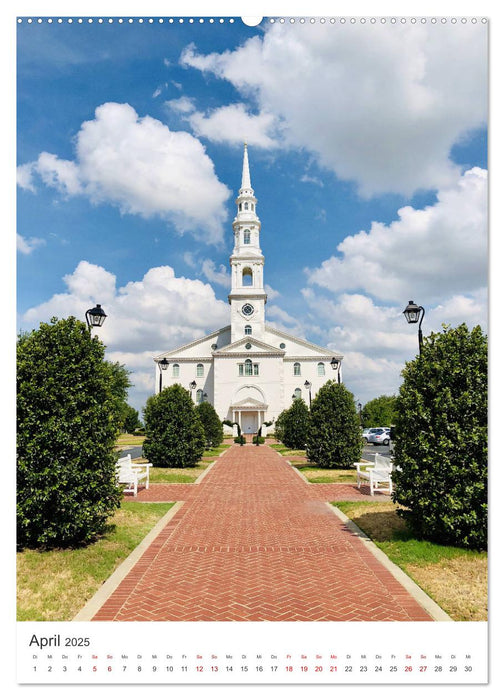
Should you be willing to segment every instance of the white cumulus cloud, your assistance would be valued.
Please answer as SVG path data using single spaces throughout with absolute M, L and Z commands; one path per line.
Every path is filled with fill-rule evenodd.
M 130 392 L 131 401 L 137 406 L 142 405 L 150 394 L 154 392 L 154 371 L 153 356 L 203 336 L 211 331 L 224 326 L 229 322 L 229 305 L 216 298 L 211 286 L 199 280 L 177 277 L 172 267 L 164 266 L 149 269 L 141 280 L 131 281 L 118 289 L 115 275 L 102 267 L 82 260 L 72 274 L 64 276 L 66 291 L 54 295 L 47 301 L 28 310 L 21 319 L 24 328 L 37 327 L 41 321 L 48 321 L 53 315 L 62 318 L 72 315 L 84 321 L 86 310 L 100 302 L 107 315 L 106 323 L 96 332 L 107 347 L 107 357 L 113 361 L 119 361 L 132 371 L 131 380 L 135 386 Z
M 220 243 L 223 238 L 223 225 L 227 215 L 224 206 L 231 192 L 216 176 L 213 163 L 198 139 L 186 132 L 170 130 L 168 126 L 149 116 L 142 117 L 128 104 L 106 103 L 96 109 L 94 119 L 83 123 L 75 139 L 76 157 L 74 161 L 64 160 L 53 154 L 42 152 L 34 163 L 20 165 L 18 172 L 18 184 L 26 189 L 34 190 L 33 179 L 35 172 L 47 186 L 55 188 L 66 196 L 85 195 L 95 204 L 107 203 L 118 207 L 122 213 L 139 215 L 145 218 L 158 216 L 173 224 L 180 233 L 188 233 L 209 243 Z M 197 191 L 198 206 L 194 206 Z
M 354 24 L 326 23 L 284 25 L 277 23 L 269 27 L 263 36 L 255 36 L 234 50 L 203 55 L 191 43 L 181 54 L 181 64 L 216 76 L 233 84 L 243 97 L 252 101 L 259 113 L 275 117 L 277 127 L 281 129 L 284 146 L 305 149 L 317 158 L 319 165 L 330 169 L 343 179 L 355 181 L 361 195 L 370 196 L 392 191 L 408 195 L 419 189 L 439 189 L 450 185 L 460 172 L 450 159 L 451 148 L 471 130 L 483 127 L 487 118 L 487 26 L 481 23 L 393 24 Z
M 487 285 L 487 172 L 478 167 L 465 172 L 454 186 L 440 191 L 436 203 L 423 209 L 417 209 L 407 206 L 398 211 L 398 219 L 387 225 L 375 221 L 368 232 L 363 231 L 345 238 L 337 247 L 338 254 L 322 262 L 317 269 L 307 270 L 309 282 L 334 292 L 351 291 L 363 291 L 378 299 L 400 303 L 413 299 L 422 304 L 435 304 L 453 295 L 474 293 Z

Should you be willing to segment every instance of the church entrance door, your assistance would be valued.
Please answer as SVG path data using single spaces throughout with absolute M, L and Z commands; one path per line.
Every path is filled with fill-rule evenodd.
M 241 415 L 241 429 L 243 434 L 249 434 L 256 433 L 258 429 L 258 413 L 254 412 L 244 411 Z

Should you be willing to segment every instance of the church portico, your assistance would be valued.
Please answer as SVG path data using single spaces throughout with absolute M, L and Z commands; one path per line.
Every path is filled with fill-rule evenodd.
M 236 202 L 237 210 L 233 223 L 234 245 L 230 258 L 231 276 L 231 288 L 228 297 L 230 308 L 230 325 L 181 347 L 155 356 L 157 390 L 177 383 L 189 389 L 195 402 L 207 401 L 213 405 L 220 419 L 238 423 L 243 433 L 256 433 L 265 422 L 271 422 L 298 397 L 304 398 L 307 403 L 329 379 L 339 379 L 339 373 L 332 372 L 331 365 L 341 363 L 342 355 L 281 331 L 265 323 L 266 292 L 264 288 L 264 258 L 260 245 L 261 223 L 257 213 L 257 200 L 251 185 L 247 147 L 245 144 L 243 161 L 242 182 Z

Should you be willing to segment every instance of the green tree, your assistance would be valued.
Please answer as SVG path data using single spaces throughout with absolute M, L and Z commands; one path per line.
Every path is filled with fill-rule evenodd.
M 351 468 L 354 462 L 360 459 L 362 451 L 361 431 L 352 393 L 348 391 L 344 385 L 332 380 L 323 385 L 312 402 L 310 426 L 307 443 L 307 456 L 309 460 L 315 462 L 323 468 Z
M 283 443 L 284 439 L 285 427 L 285 423 L 288 409 L 285 409 L 280 413 L 275 422 L 275 429 L 274 433 L 276 441 Z
M 129 377 L 129 371 L 124 366 L 117 362 L 113 362 L 105 361 L 105 368 L 109 375 L 109 380 L 111 396 L 108 406 L 110 412 L 114 415 L 120 430 L 123 430 L 125 421 L 128 414 L 129 407 L 126 401 L 127 391 L 131 384 Z
M 155 467 L 174 467 L 179 468 L 194 467 L 201 458 L 205 447 L 205 433 L 195 406 L 192 400 L 190 393 L 178 383 L 164 389 L 159 393 L 148 398 L 144 412 L 144 422 L 146 438 L 143 444 L 143 453 Z
M 402 374 L 404 379 L 398 396 L 395 447 L 395 460 L 402 470 L 395 473 L 394 501 L 408 508 L 400 512 L 419 536 L 442 543 L 482 549 L 486 547 L 487 535 L 487 339 L 478 325 L 471 331 L 463 324 L 455 329 L 445 326 L 443 332 L 431 334 L 424 342 L 421 355 L 407 364 Z
M 71 317 L 63 320 L 51 319 L 50 323 L 42 323 L 39 329 L 20 335 L 17 345 L 17 523 L 19 547 L 64 547 L 88 543 L 103 532 L 108 518 L 120 504 L 121 493 L 116 484 L 114 443 L 119 431 L 118 401 L 124 399 L 112 377 L 116 372 L 104 358 L 104 346 L 98 338 L 91 336 L 85 324 Z
M 393 396 L 382 395 L 366 403 L 362 410 L 362 415 L 363 427 L 369 427 L 390 426 L 395 424 L 397 415 L 396 408 L 397 397 Z
M 139 414 L 137 410 L 130 406 L 126 404 L 126 408 L 123 421 L 122 428 L 124 432 L 129 433 L 134 433 L 136 429 L 141 427 L 141 423 L 139 419 Z
M 305 449 L 307 440 L 310 423 L 310 413 L 306 404 L 302 398 L 295 398 L 289 409 L 287 409 L 282 419 L 283 427 L 283 444 L 287 447 L 294 449 Z
M 207 446 L 216 447 L 220 445 L 224 437 L 224 434 L 222 424 L 213 406 L 207 402 L 203 402 L 197 406 L 197 411 L 205 433 L 205 441 Z

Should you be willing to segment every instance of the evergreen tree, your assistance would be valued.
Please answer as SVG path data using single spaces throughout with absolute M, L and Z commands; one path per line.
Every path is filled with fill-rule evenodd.
M 213 406 L 207 402 L 203 402 L 197 406 L 198 414 L 204 430 L 205 436 L 205 442 L 207 446 L 216 447 L 220 445 L 224 437 L 224 434 L 222 424 Z
M 286 410 L 283 419 L 283 444 L 287 447 L 294 449 L 305 449 L 307 440 L 310 421 L 310 413 L 306 404 L 302 398 L 295 398 L 290 408 Z
M 390 426 L 395 424 L 397 415 L 396 410 L 397 397 L 393 396 L 382 395 L 366 403 L 362 410 L 362 416 L 363 426 L 368 428 L 384 426 Z
M 43 547 L 47 548 L 72 546 L 90 542 L 104 531 L 108 519 L 120 504 L 121 492 L 116 485 L 114 443 L 119 431 L 121 415 L 120 406 L 125 400 L 127 377 L 125 370 L 104 360 L 104 346 L 97 337 L 92 337 L 84 323 L 72 317 L 62 320 L 52 318 L 49 324 L 42 323 L 39 329 L 20 335 L 17 346 L 17 510 L 18 546 Z
M 175 467 L 179 468 L 194 467 L 201 458 L 205 447 L 205 433 L 195 406 L 189 392 L 179 384 L 175 384 L 148 398 L 144 412 L 144 422 L 146 438 L 143 444 L 143 452 L 147 459 L 156 467 Z
M 398 414 L 395 439 L 395 460 L 401 469 L 394 474 L 395 488 L 393 500 L 409 509 L 400 512 L 419 536 L 438 542 L 482 549 L 486 547 L 487 527 L 487 340 L 478 325 L 471 331 L 463 324 L 453 330 L 446 325 L 441 333 L 434 333 L 424 340 L 421 355 L 407 364 L 403 372 L 404 381 L 400 389 L 397 406 Z
M 321 388 L 312 402 L 310 426 L 308 433 L 307 448 L 307 456 L 309 460 L 317 463 L 321 468 L 351 468 L 354 462 L 360 459 L 362 452 L 361 431 L 352 393 L 347 390 L 343 384 L 339 384 L 332 380 L 328 382 Z

